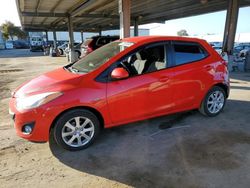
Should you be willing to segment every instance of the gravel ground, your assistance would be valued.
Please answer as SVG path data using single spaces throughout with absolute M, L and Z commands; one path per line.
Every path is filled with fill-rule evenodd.
M 67 63 L 65 57 L 46 57 L 40 52 L 29 52 L 29 50 L 6 50 L 0 52 L 0 153 L 0 187 L 122 187 L 191 187 L 226 188 L 231 187 L 248 188 L 250 184 L 250 96 L 250 73 L 231 73 L 231 92 L 224 111 L 218 116 L 213 118 L 203 117 L 197 110 L 130 124 L 110 129 L 104 130 L 96 142 L 89 148 L 83 151 L 71 152 L 59 148 L 51 138 L 50 142 L 41 144 L 29 142 L 20 138 L 15 135 L 13 123 L 8 114 L 8 103 L 11 91 L 23 82 L 52 69 L 63 66 Z

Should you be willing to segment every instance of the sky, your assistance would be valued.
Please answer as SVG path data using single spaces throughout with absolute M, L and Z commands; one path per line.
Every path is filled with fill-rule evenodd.
M 21 26 L 17 10 L 15 0 L 0 0 L 0 25 L 6 21 L 7 20 L 13 22 L 15 25 L 20 26 Z
M 182 29 L 186 29 L 189 35 L 195 35 L 208 34 L 206 33 L 213 34 L 222 34 L 224 29 L 226 15 L 226 11 L 221 11 L 219 12 L 211 13 L 202 15 L 184 18 L 167 21 L 166 20 L 164 28 L 166 28 L 164 33 L 169 35 L 174 34 L 178 31 Z M 0 0 L 0 25 L 6 21 L 4 20 L 8 20 L 14 23 L 15 25 L 20 26 L 19 16 L 18 15 L 15 0 Z M 250 14 L 250 7 L 243 7 L 245 8 L 240 8 L 238 20 L 237 33 L 250 33 L 250 26 L 249 22 Z M 148 24 L 141 27 L 148 28 L 153 30 L 155 34 L 162 34 L 162 28 L 157 29 L 159 26 L 159 24 Z
M 222 34 L 224 30 L 226 15 L 226 11 L 222 11 L 218 12 L 189 17 L 178 19 L 166 21 L 164 27 L 161 27 L 161 31 L 156 28 L 160 26 L 159 24 L 154 24 L 153 31 L 160 34 L 162 33 L 170 35 L 176 34 L 176 32 L 182 29 L 185 29 L 189 35 L 193 35 L 210 34 Z M 239 14 L 237 28 L 237 33 L 250 33 L 250 26 L 249 22 L 250 16 L 250 7 L 244 7 L 239 9 Z M 163 31 L 162 28 L 166 28 Z

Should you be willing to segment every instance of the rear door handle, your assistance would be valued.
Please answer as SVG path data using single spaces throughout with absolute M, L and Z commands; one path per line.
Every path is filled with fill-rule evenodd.
M 169 80 L 169 77 L 165 76 L 164 76 L 160 78 L 159 79 L 160 82 L 165 82 Z
M 206 70 L 211 70 L 212 68 L 212 66 L 210 65 L 208 65 L 206 66 L 205 67 Z

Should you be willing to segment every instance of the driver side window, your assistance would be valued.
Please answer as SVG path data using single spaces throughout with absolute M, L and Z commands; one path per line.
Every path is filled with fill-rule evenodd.
M 124 60 L 121 64 L 125 69 L 127 69 L 131 76 L 132 75 L 139 75 L 156 71 L 166 68 L 166 62 L 165 51 L 165 47 L 162 43 L 161 45 L 151 46 L 153 47 L 145 48 L 141 49 L 132 54 Z

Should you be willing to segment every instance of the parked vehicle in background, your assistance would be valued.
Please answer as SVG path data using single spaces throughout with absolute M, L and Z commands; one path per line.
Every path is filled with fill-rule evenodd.
M 250 48 L 250 44 L 249 46 L 245 46 L 245 48 L 239 52 L 239 57 L 245 57 L 248 50 L 249 52 Z
M 222 52 L 222 47 L 218 46 L 213 46 L 213 47 L 218 54 L 221 54 Z
M 240 43 L 239 45 L 234 47 L 233 52 L 233 54 L 239 57 L 241 57 L 244 52 L 245 52 L 250 48 L 250 44 L 249 43 L 243 44 L 245 43 Z M 239 52 L 243 51 L 242 52 L 242 53 Z
M 1 50 L 5 49 L 5 43 L 4 42 L 0 42 L 0 49 L 3 49 Z
M 86 40 L 83 44 L 82 42 L 81 49 L 81 57 L 83 57 L 95 50 L 104 45 L 119 39 L 119 36 L 95 36 L 91 38 Z
M 13 41 L 14 48 L 19 49 L 28 49 L 29 47 L 30 46 L 28 41 L 22 40 L 15 40 L 17 41 Z
M 43 49 L 43 38 L 40 36 L 31 36 L 30 39 L 30 50 L 31 52 L 39 50 L 43 51 L 44 47 Z
M 58 45 L 58 49 L 60 53 L 60 55 L 64 55 L 64 50 L 68 47 L 68 43 L 67 42 L 63 44 L 59 46 Z
M 57 41 L 57 46 L 60 46 L 66 43 L 68 43 L 68 41 L 61 40 L 63 41 L 59 40 L 61 41 Z
M 216 116 L 222 111 L 229 93 L 229 78 L 227 64 L 215 50 L 204 40 L 192 38 L 155 36 L 146 36 L 121 39 L 106 45 L 92 52 L 75 63 L 66 66 L 40 76 L 22 85 L 13 92 L 10 102 L 10 113 L 13 117 L 16 131 L 19 136 L 32 141 L 49 141 L 49 135 L 53 135 L 56 143 L 68 150 L 79 150 L 88 147 L 96 138 L 101 129 L 173 113 L 195 109 L 199 109 L 201 113 L 207 116 Z
M 5 48 L 8 49 L 13 49 L 14 48 L 13 43 L 13 41 L 6 41 L 5 44 Z
M 58 49 L 60 53 L 60 55 L 65 55 L 63 54 L 68 53 L 68 42 L 65 42 L 65 43 L 59 46 L 58 45 Z M 76 48 L 79 43 L 75 42 L 74 45 Z
M 213 47 L 222 47 L 222 42 L 209 42 L 209 44 Z
M 216 50 L 218 54 L 221 54 L 222 52 L 222 43 L 220 42 L 209 42 L 210 45 Z
M 74 45 L 74 50 L 77 54 L 77 57 L 80 58 L 81 54 L 81 49 L 80 51 L 81 43 L 79 43 L 75 42 Z M 64 53 L 67 54 L 69 53 L 69 48 L 67 48 L 69 47 L 65 48 Z

